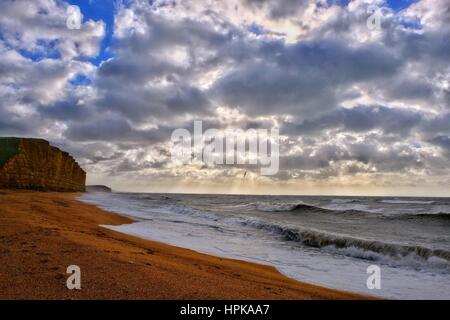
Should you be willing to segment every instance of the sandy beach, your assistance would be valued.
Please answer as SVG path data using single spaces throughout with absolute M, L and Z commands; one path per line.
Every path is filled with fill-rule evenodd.
M 362 299 L 367 298 L 360 295 L 333 290 L 295 281 L 284 276 L 272 267 L 212 256 L 185 249 L 126 235 L 104 228 L 98 225 L 117 225 L 131 223 L 132 220 L 79 201 L 77 193 L 64 193 L 0 190 L 0 299 Z M 81 290 L 67 290 L 66 285 L 66 268 L 70 265 L 78 265 L 81 269 Z

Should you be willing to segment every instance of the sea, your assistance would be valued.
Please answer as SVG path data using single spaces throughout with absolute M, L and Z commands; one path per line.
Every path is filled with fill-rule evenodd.
M 360 197 L 233 195 L 129 193 L 88 193 L 80 197 L 83 201 L 134 219 L 135 223 L 116 226 L 103 226 L 124 233 L 214 255 L 271 265 L 288 277 L 317 285 L 390 299 L 450 299 L 450 198 Z M 373 265 L 379 267 L 379 285 L 375 288 L 367 284 L 369 277 L 373 276 Z

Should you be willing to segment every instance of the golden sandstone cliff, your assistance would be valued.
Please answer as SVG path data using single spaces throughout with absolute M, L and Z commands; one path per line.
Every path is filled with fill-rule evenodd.
M 47 191 L 85 191 L 85 186 L 86 174 L 72 157 L 68 153 L 50 145 L 48 141 L 41 139 L 15 138 L 0 138 L 0 188 L 33 189 Z

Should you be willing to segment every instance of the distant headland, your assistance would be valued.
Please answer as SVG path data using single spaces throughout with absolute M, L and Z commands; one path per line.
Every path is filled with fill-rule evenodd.
M 112 192 L 112 189 L 109 187 L 102 185 L 89 185 L 87 186 L 86 187 L 86 192 L 105 192 L 107 193 Z

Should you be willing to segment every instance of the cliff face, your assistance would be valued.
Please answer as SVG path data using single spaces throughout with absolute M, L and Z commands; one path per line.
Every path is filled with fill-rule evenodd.
M 12 138 L 0 138 L 0 188 L 9 188 L 32 189 L 47 191 L 85 191 L 85 187 L 86 173 L 82 170 L 78 164 L 68 153 L 50 145 L 48 141 L 40 139 Z

